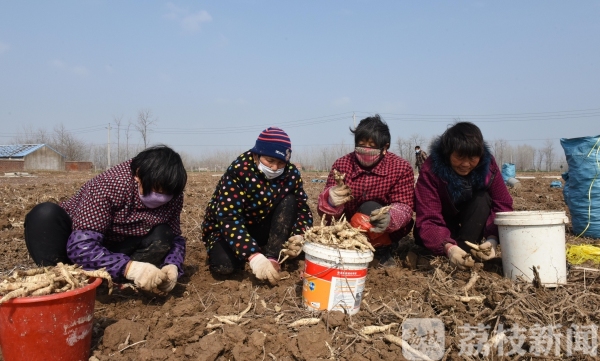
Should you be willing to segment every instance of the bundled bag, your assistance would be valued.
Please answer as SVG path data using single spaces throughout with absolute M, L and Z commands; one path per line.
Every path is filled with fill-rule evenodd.
M 509 178 L 515 178 L 516 176 L 516 169 L 515 164 L 511 163 L 504 163 L 503 162 L 501 171 L 503 179 L 505 183 L 507 182 Z
M 564 198 L 570 212 L 573 231 L 576 235 L 594 238 L 600 238 L 600 136 L 591 137 L 571 138 L 572 139 L 561 138 L 560 142 L 564 150 L 569 170 L 561 175 L 565 181 L 563 192 Z

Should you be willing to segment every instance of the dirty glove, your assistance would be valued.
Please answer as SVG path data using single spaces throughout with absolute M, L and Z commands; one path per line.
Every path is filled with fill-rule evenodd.
M 174 265 L 170 264 L 162 267 L 161 271 L 166 275 L 166 278 L 158 287 L 159 290 L 166 293 L 170 292 L 175 286 L 177 282 L 178 274 L 178 268 Z
M 384 210 L 378 209 L 372 211 L 370 217 L 370 221 L 369 221 L 373 228 L 370 228 L 370 232 L 379 233 L 383 233 L 388 227 L 390 222 L 390 218 L 389 209 Z
M 451 245 L 447 250 L 447 255 L 451 264 L 462 270 L 473 267 L 475 263 L 471 256 L 461 248 L 456 245 Z
M 498 242 L 493 238 L 488 238 L 486 241 L 479 245 L 479 250 L 475 249 L 471 249 L 471 254 L 477 259 L 482 261 L 486 261 L 492 259 L 496 257 L 496 249 Z
M 329 189 L 329 202 L 331 206 L 337 207 L 344 204 L 352 199 L 351 190 L 347 185 L 343 184 L 334 186 Z
M 134 282 L 136 286 L 140 287 L 144 290 L 151 291 L 157 288 L 167 277 L 165 273 L 152 264 L 144 262 L 131 261 L 126 270 L 125 278 Z
M 276 260 L 272 259 L 267 259 L 262 253 L 256 253 L 249 258 L 249 264 L 251 268 L 253 273 L 257 279 L 262 280 L 268 280 L 270 284 L 275 285 L 280 278 L 278 271 L 279 271 L 279 265 Z

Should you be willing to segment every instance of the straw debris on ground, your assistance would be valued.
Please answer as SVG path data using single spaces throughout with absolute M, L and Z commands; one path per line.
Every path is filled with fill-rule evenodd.
M 337 312 L 313 312 L 304 307 L 302 300 L 304 261 L 299 257 L 286 261 L 282 266 L 282 279 L 275 287 L 256 282 L 248 268 L 228 277 L 213 276 L 208 270 L 206 252 L 200 240 L 200 227 L 205 208 L 219 179 L 210 173 L 190 173 L 186 189 L 184 210 L 181 217 L 183 234 L 188 240 L 183 276 L 173 291 L 165 296 L 116 288 L 111 296 L 104 284 L 97 292 L 91 350 L 94 358 L 99 361 L 268 360 L 402 360 L 404 350 L 415 356 L 420 351 L 405 328 L 413 320 L 430 320 L 432 329 L 441 326 L 444 339 L 440 360 L 597 360 L 597 349 L 591 341 L 600 323 L 600 273 L 593 262 L 569 269 L 568 284 L 554 288 L 545 288 L 535 280 L 525 279 L 515 282 L 502 277 L 502 267 L 499 259 L 477 264 L 475 270 L 463 271 L 452 268 L 445 257 L 428 257 L 409 235 L 394 251 L 394 256 L 401 265 L 410 253 L 417 256 L 413 268 L 401 267 L 387 269 L 369 268 L 359 313 L 352 315 Z M 17 270 L 21 272 L 36 267 L 28 256 L 23 236 L 22 223 L 28 210 L 41 201 L 59 202 L 73 195 L 93 174 L 60 174 L 52 173 L 30 178 L 14 178 L 3 180 L 0 192 L 4 205 L 0 213 L 0 275 L 9 277 Z M 518 210 L 568 210 L 563 203 L 562 190 L 548 187 L 551 179 L 522 179 L 519 190 L 509 189 Z M 316 209 L 317 198 L 324 184 L 306 180 L 328 175 L 305 172 L 303 177 L 316 224 L 321 225 Z M 572 244 L 594 244 L 599 240 L 576 238 L 567 227 L 567 241 Z M 288 327 L 302 319 L 314 319 L 305 325 Z

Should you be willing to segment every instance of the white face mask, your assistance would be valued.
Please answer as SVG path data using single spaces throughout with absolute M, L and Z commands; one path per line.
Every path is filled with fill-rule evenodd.
M 265 165 L 259 160 L 258 163 L 258 167 L 265 175 L 267 179 L 273 179 L 281 175 L 284 171 L 285 167 L 282 168 L 275 171 L 271 170 L 270 168 Z

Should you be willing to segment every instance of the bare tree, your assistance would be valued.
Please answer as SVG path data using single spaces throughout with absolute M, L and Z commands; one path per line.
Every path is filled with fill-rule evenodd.
M 46 144 L 50 142 L 51 138 L 46 129 L 42 128 L 35 128 L 30 125 L 28 126 L 23 126 L 23 130 L 13 139 L 13 144 Z
M 409 155 L 407 152 L 407 149 L 410 148 L 410 141 L 408 140 L 403 139 L 402 137 L 398 137 L 396 141 L 397 155 L 405 159 L 408 159 Z
M 535 151 L 536 156 L 535 161 L 535 171 L 541 171 L 543 162 L 544 154 L 541 150 L 537 149 Z
M 137 123 L 133 125 L 139 132 L 142 138 L 144 146 L 144 150 L 148 145 L 148 140 L 149 134 L 151 130 L 151 126 L 156 123 L 157 119 L 153 117 L 151 110 L 147 109 L 143 109 L 138 112 Z
M 510 148 L 507 141 L 503 139 L 497 139 L 499 140 L 494 140 L 492 144 L 492 148 L 496 161 L 498 164 L 502 164 L 508 161 L 509 160 L 507 156 L 509 152 Z
M 554 148 L 553 142 L 549 139 L 547 139 L 544 144 L 544 146 L 541 150 L 541 152 L 544 156 L 545 163 L 546 167 L 546 171 L 551 171 L 552 169 L 552 164 L 554 160 L 553 148 Z
M 120 129 L 122 121 L 122 116 L 113 116 L 113 120 L 116 126 L 117 130 L 117 163 L 119 163 L 122 161 L 120 155 Z
M 54 127 L 52 139 L 50 145 L 59 152 L 65 156 L 67 160 L 81 161 L 87 159 L 89 154 L 88 152 L 88 148 L 84 142 L 77 139 L 68 131 L 64 124 L 61 123 Z
M 96 170 L 100 169 L 102 170 L 106 169 L 108 164 L 107 151 L 107 145 L 103 144 L 104 145 L 92 145 L 90 148 L 90 153 L 89 160 L 91 160 Z
M 332 150 L 334 150 L 333 154 L 334 160 L 343 156 L 347 154 L 352 151 L 352 147 L 348 145 L 342 140 L 341 144 L 339 144 Z
M 518 145 L 516 153 L 514 157 L 514 162 L 516 169 L 520 171 L 524 171 L 532 169 L 535 169 L 535 157 L 536 151 L 532 146 L 528 145 Z
M 130 130 L 132 124 L 131 120 L 129 120 L 125 131 L 126 141 L 126 159 L 129 159 L 130 157 L 129 152 L 129 148 Z

